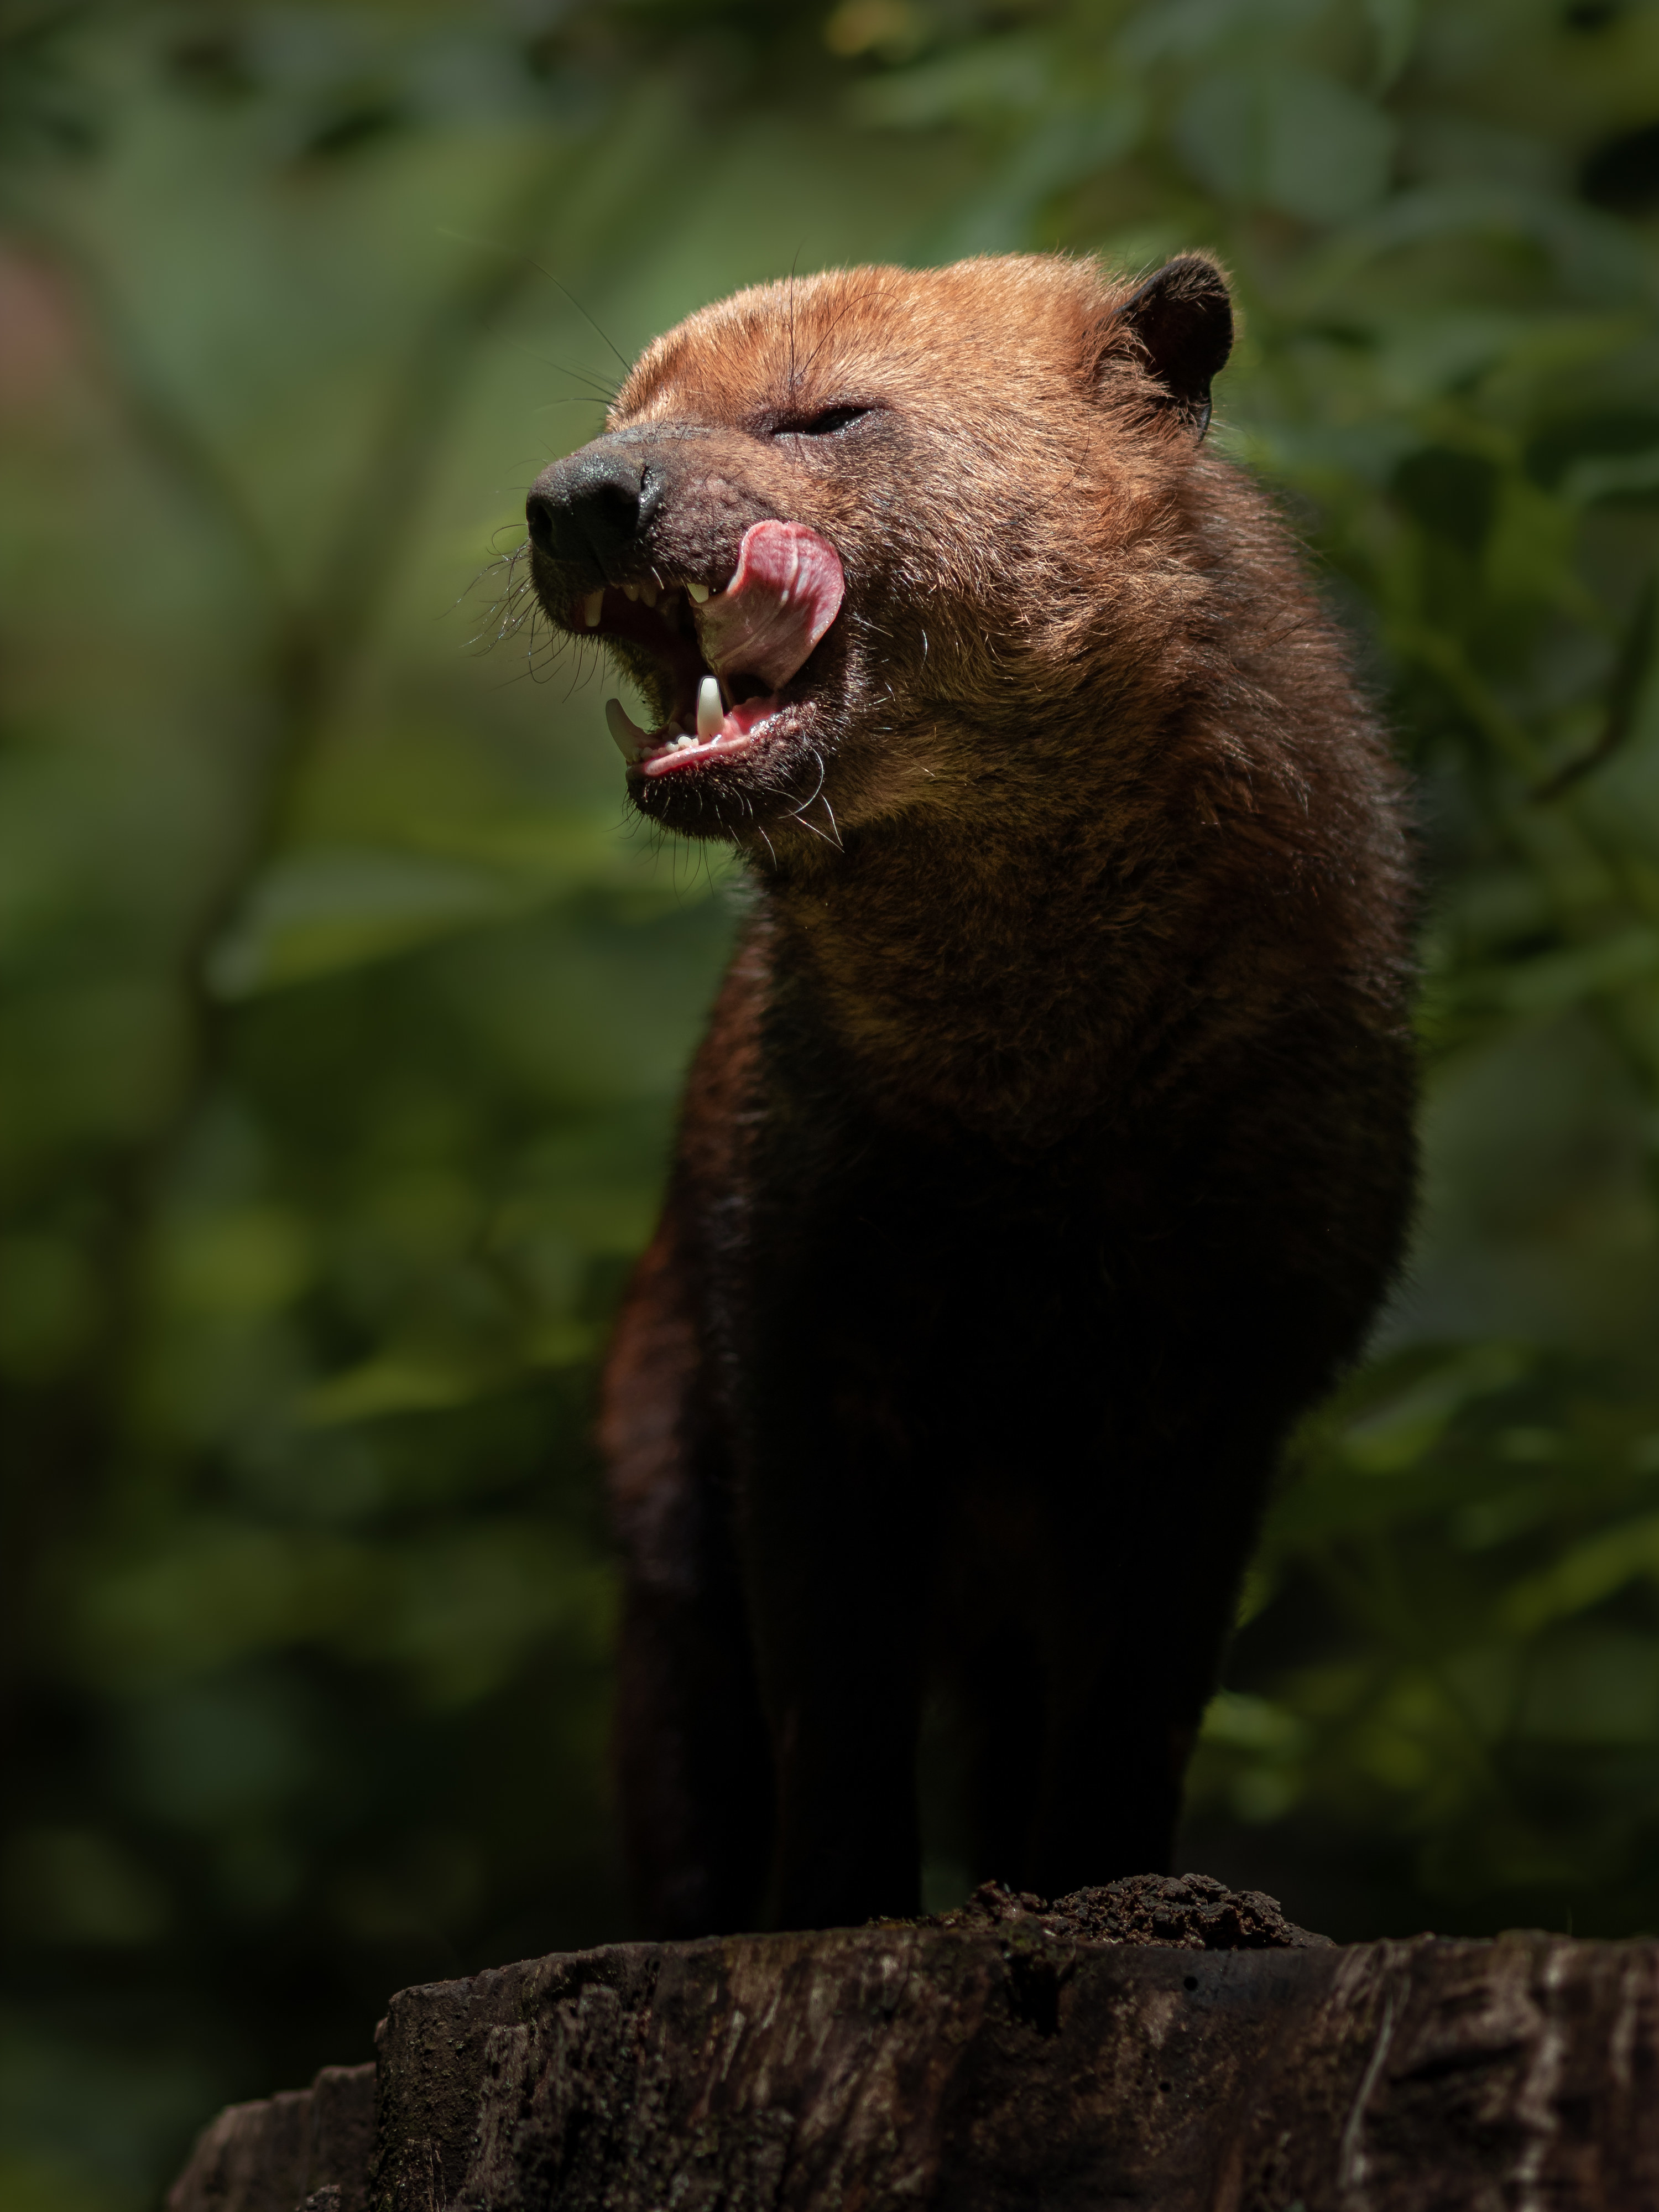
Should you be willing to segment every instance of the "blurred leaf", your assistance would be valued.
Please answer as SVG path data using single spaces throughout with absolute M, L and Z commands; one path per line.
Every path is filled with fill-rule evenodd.
M 304 1398 L 303 1416 L 313 1425 L 325 1426 L 375 1418 L 386 1413 L 416 1411 L 460 1405 L 494 1386 L 495 1377 L 447 1368 L 430 1357 L 391 1355 L 376 1358 L 313 1387 Z
M 1548 1621 L 1587 1611 L 1631 1580 L 1641 1576 L 1659 1577 L 1659 1514 L 1650 1514 L 1604 1530 L 1571 1549 L 1552 1569 L 1522 1581 L 1510 1591 L 1505 1610 L 1516 1630 L 1532 1631 Z
M 1201 79 L 1193 87 L 1174 126 L 1175 143 L 1194 174 L 1224 199 L 1261 204 L 1311 222 L 1340 222 L 1376 203 L 1386 187 L 1394 142 L 1393 126 L 1386 115 L 1340 82 L 1304 68 L 1268 64 L 1252 75 L 1233 69 Z
M 1407 62 L 1419 33 L 1422 11 L 1420 0 L 1366 0 L 1366 12 L 1376 35 L 1376 52 L 1374 88 L 1378 93 L 1386 91 L 1397 78 Z
M 1039 108 L 1049 89 L 1051 52 L 1046 41 L 1032 34 L 1012 34 L 969 45 L 949 55 L 868 82 L 859 88 L 851 102 L 855 114 L 862 121 L 892 127 L 929 126 L 949 121 L 995 119 L 1029 113 Z
M 233 1000 L 266 988 L 365 964 L 467 929 L 487 926 L 528 908 L 534 896 L 526 885 L 479 869 L 392 852 L 337 851 L 298 854 L 279 861 L 254 889 L 243 914 L 212 951 L 208 972 L 218 995 Z

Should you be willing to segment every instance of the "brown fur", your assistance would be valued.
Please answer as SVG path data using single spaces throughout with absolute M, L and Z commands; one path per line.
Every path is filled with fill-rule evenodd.
M 675 830 L 734 840 L 753 870 L 757 902 L 692 1078 L 665 1224 L 627 1301 L 607 1376 L 604 1425 L 628 1579 L 618 1748 L 632 1862 L 646 1917 L 664 1934 L 750 1924 L 763 1907 L 798 1923 L 915 1907 L 916 1708 L 927 1680 L 947 1680 L 966 1713 L 980 1871 L 1056 1892 L 1160 1865 L 1265 1485 L 1285 1429 L 1356 1347 L 1399 1250 L 1411 1184 L 1407 872 L 1388 752 L 1267 499 L 1201 442 L 1210 372 L 1226 351 L 1226 299 L 1210 264 L 1182 262 L 1138 294 L 1085 263 L 1030 256 L 923 272 L 859 269 L 738 294 L 653 344 L 623 387 L 594 465 L 641 472 L 638 527 L 617 574 L 723 579 L 748 525 L 769 517 L 808 523 L 839 550 L 848 585 L 842 614 L 787 691 L 793 719 L 778 742 L 686 778 L 629 776 L 636 803 Z M 571 555 L 568 533 L 535 573 L 556 623 L 608 568 Z M 651 653 L 624 639 L 616 650 L 665 715 L 671 687 Z M 581 455 L 537 487 L 562 514 L 580 496 Z M 809 426 L 852 406 L 871 411 L 831 435 Z

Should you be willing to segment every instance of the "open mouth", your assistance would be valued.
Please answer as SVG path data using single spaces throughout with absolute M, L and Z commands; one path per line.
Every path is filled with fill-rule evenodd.
M 652 732 L 639 729 L 616 697 L 606 702 L 607 726 L 631 769 L 650 778 L 693 769 L 752 749 L 767 736 L 791 703 L 784 692 L 837 616 L 846 588 L 841 562 L 832 544 L 803 524 L 767 520 L 750 526 L 742 540 L 736 568 L 721 587 L 705 579 L 642 580 L 601 587 L 574 602 L 568 621 L 577 633 L 605 636 L 654 656 L 666 678 L 661 688 L 672 702 L 665 721 Z

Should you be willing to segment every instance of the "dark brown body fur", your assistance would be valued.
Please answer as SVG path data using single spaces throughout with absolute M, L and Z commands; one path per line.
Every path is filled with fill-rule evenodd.
M 680 830 L 734 838 L 753 869 L 757 900 L 692 1074 L 663 1224 L 629 1292 L 607 1371 L 602 1428 L 627 1576 L 617 1743 L 624 1819 L 640 1905 L 653 1933 L 845 1922 L 917 1907 L 916 1734 L 925 1686 L 944 1683 L 965 1717 L 976 1871 L 1052 1893 L 1166 1864 L 1186 1758 L 1216 1674 L 1265 1489 L 1288 1426 L 1356 1350 L 1399 1253 L 1412 1185 L 1406 872 L 1387 751 L 1267 500 L 1201 443 L 1209 370 L 1225 352 L 1225 294 L 1204 263 L 1137 295 L 1087 265 L 1032 257 L 925 273 L 858 270 L 738 296 L 656 343 L 629 379 L 600 448 L 641 471 L 635 574 L 727 574 L 744 528 L 763 516 L 806 522 L 841 552 L 847 603 L 789 691 L 799 708 L 775 745 L 692 779 L 629 780 L 641 806 Z M 536 574 L 556 622 L 594 576 L 563 539 Z M 867 411 L 831 435 L 812 428 L 835 405 Z M 623 641 L 619 653 L 650 690 L 652 664 Z

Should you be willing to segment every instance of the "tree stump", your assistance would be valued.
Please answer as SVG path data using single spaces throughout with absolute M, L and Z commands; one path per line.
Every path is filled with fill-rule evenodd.
M 378 2035 L 378 2069 L 326 2069 L 311 2090 L 230 2110 L 209 2127 L 168 2203 L 178 2212 L 799 2212 L 935 2205 L 957 2212 L 1142 2204 L 1163 2212 L 1654 2212 L 1659 2195 L 1659 1943 L 1587 1943 L 1522 1930 L 1486 1943 L 1422 1937 L 1337 1948 L 1290 1926 L 1268 1899 L 1190 1877 L 1112 1885 L 1051 1906 L 988 1890 L 961 1912 L 926 1923 L 605 1949 L 534 1960 L 398 1993 Z

